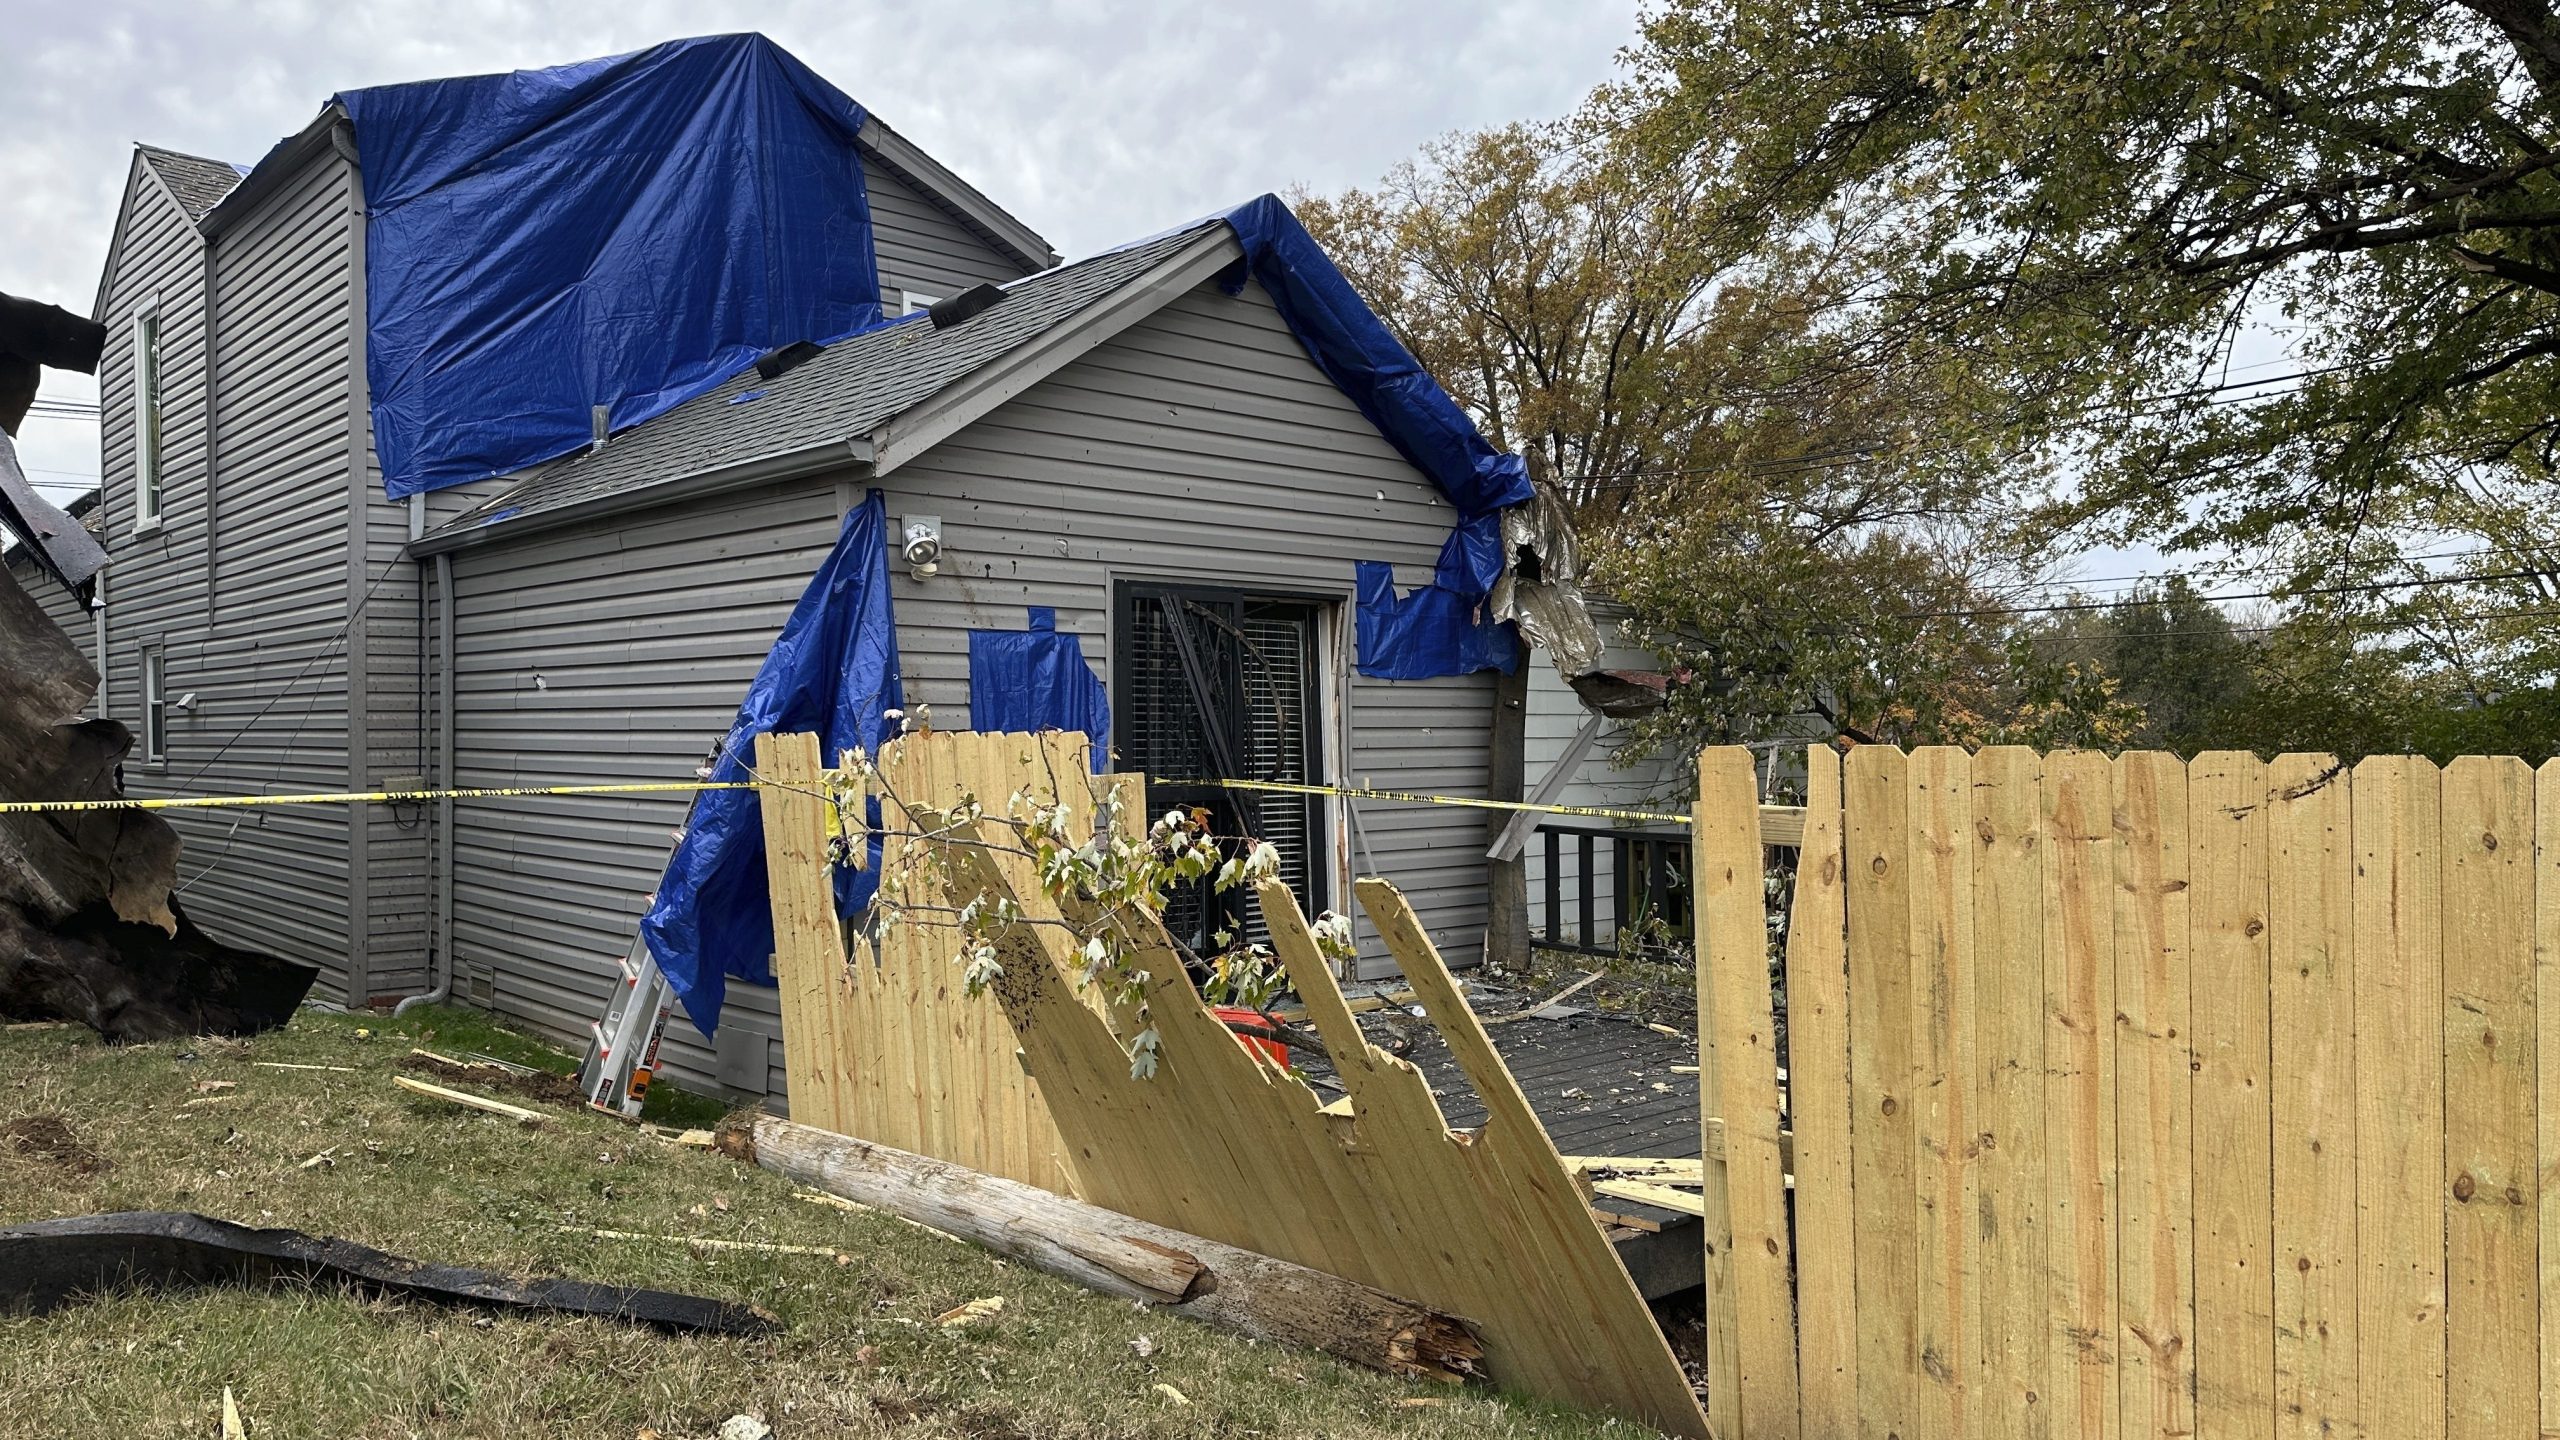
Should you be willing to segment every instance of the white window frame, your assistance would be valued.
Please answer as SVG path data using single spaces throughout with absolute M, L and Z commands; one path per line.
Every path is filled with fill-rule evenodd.
M 902 290 L 900 292 L 902 307 L 901 315 L 912 314 L 929 309 L 933 305 L 939 302 L 943 297 L 912 290 Z
M 155 296 L 137 309 L 132 319 L 135 480 L 135 533 L 146 533 L 160 526 L 163 508 L 164 454 L 163 356 L 158 301 Z
M 164 653 L 158 645 L 143 648 L 141 653 L 142 737 L 143 761 L 149 765 L 164 765 L 167 759 L 167 696 Z

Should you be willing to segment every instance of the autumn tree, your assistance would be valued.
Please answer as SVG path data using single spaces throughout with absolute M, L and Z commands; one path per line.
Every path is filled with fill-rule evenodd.
M 1989 604 L 2032 570 L 2012 548 L 1980 543 L 2039 474 L 2023 451 L 1933 444 L 1953 373 L 1879 364 L 1849 322 L 1908 219 L 1894 206 L 1835 205 L 1779 245 L 1725 220 L 1718 174 L 1686 152 L 1644 152 L 1627 144 L 1636 116 L 1604 93 L 1567 121 L 1454 136 L 1431 146 L 1374 188 L 1297 201 L 1303 218 L 1406 343 L 1500 445 L 1528 455 L 1533 474 L 1568 499 L 1599 588 L 1633 607 L 1632 633 L 1685 679 L 1640 735 L 1665 752 L 1778 732 L 1928 739 L 2030 732 L 2085 735 L 2099 687 L 2064 667 L 2011 675 L 2003 631 L 1953 614 Z
M 1717 174 L 1719 211 L 1784 250 L 1846 203 L 1889 205 L 1904 219 L 1860 300 L 1853 327 L 1881 363 L 1963 375 L 1946 393 L 1981 403 L 1941 414 L 1937 444 L 2032 447 L 2081 471 L 2040 514 L 2046 533 L 2274 557 L 2295 588 L 2389 574 L 2407 549 L 2459 534 L 2504 546 L 2516 520 L 2546 511 L 2560 437 L 2560 25 L 2543 0 L 1997 0 L 1674 0 L 1647 15 L 1633 73 L 1616 93 L 1654 159 Z M 2545 571 L 2546 532 L 2530 535 L 2527 565 Z M 2480 556 L 2482 573 L 2520 568 L 2513 556 Z

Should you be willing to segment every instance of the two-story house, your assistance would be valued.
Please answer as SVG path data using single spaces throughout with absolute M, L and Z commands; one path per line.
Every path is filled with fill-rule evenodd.
M 1451 497 L 1311 353 L 1306 326 L 1253 277 L 1231 221 L 1212 219 L 1066 266 L 1034 232 L 873 117 L 842 163 L 860 169 L 886 322 L 768 378 L 751 371 L 578 454 L 398 501 L 385 498 L 367 377 L 367 207 L 359 133 L 336 104 L 250 170 L 148 147 L 136 151 L 94 313 L 114 334 L 102 375 L 102 527 L 113 557 L 101 619 L 107 709 L 139 735 L 127 785 L 140 796 L 226 795 L 682 780 L 704 758 L 849 507 L 878 488 L 892 517 L 939 527 L 940 565 L 893 577 L 907 695 L 948 728 L 967 724 L 971 632 L 1023 629 L 1028 608 L 1050 609 L 1108 682 L 1117 749 L 1155 772 L 1204 771 L 1203 719 L 1238 737 L 1256 777 L 1482 794 L 1494 686 L 1485 673 L 1391 680 L 1362 672 L 1354 621 L 1395 587 L 1429 586 L 1460 514 Z M 322 965 L 327 997 L 377 1004 L 441 987 L 575 1045 L 598 1013 L 684 813 L 682 797 L 636 796 L 180 811 L 188 907 L 210 932 Z M 1396 876 L 1452 956 L 1471 953 L 1484 923 L 1484 819 L 1476 811 L 1270 796 L 1259 814 L 1310 907 L 1343 903 L 1352 869 Z M 687 1030 L 669 1035 L 673 1075 L 756 1094 L 782 1085 L 773 993 L 733 986 L 716 1051 Z M 986 283 L 1004 287 L 999 304 L 948 328 L 898 314 Z M 1179 626 L 1220 647 L 1208 684 L 1177 662 Z

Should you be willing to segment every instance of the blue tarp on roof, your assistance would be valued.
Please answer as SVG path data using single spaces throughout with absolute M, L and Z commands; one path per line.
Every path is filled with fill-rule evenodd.
M 856 138 L 866 119 L 861 107 L 778 46 L 756 34 L 679 40 L 631 54 L 550 69 L 377 87 L 336 96 L 354 125 L 366 203 L 367 372 L 385 488 L 393 498 L 511 472 L 586 447 L 600 405 L 617 431 L 715 388 L 770 349 L 799 340 L 833 341 L 882 318 L 870 214 Z
M 1111 739 L 1111 712 L 1106 687 L 1087 662 L 1078 635 L 1056 631 L 1053 607 L 1028 607 L 1028 628 L 1023 632 L 972 630 L 969 639 L 970 727 L 975 731 L 1025 733 L 1051 729 L 1084 734 L 1091 742 L 1091 767 L 1096 774 L 1108 768 Z
M 1225 216 L 1243 246 L 1248 272 L 1269 293 L 1285 323 L 1320 369 L 1406 459 L 1433 480 L 1459 513 L 1457 522 L 1441 553 L 1432 583 L 1397 601 L 1389 574 L 1381 593 L 1375 572 L 1361 572 L 1359 668 L 1363 674 L 1390 679 L 1417 679 L 1515 667 L 1518 648 L 1507 624 L 1491 620 L 1483 603 L 1504 568 L 1498 511 L 1533 498 L 1523 458 L 1493 449 L 1458 405 L 1384 325 L 1280 198 L 1266 193 Z M 1241 290 L 1242 275 L 1228 281 L 1229 294 Z
M 829 763 L 846 748 L 874 754 L 899 728 L 887 712 L 904 708 L 887 561 L 887 526 L 882 493 L 876 490 L 848 516 L 839 539 L 790 615 L 738 711 L 710 778 L 727 784 L 750 779 L 755 736 L 768 733 L 816 733 Z M 715 1033 L 728 977 L 771 986 L 772 928 L 758 794 L 752 790 L 702 791 L 640 930 L 672 989 L 704 1036 Z M 871 856 L 865 868 L 835 868 L 838 913 L 849 916 L 870 905 L 880 872 L 880 826 L 876 799 L 868 816 Z

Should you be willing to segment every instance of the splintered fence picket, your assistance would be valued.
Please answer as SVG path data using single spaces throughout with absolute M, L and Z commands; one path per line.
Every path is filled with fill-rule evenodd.
M 1703 1103 L 1724 1122 L 1726 1160 L 1706 1186 L 1710 1410 L 1725 1440 L 2196 1437 L 2531 1437 L 2560 1433 L 2560 1188 L 2539 1178 L 2560 1171 L 2560 760 L 2371 758 L 2349 769 L 2324 756 L 2168 755 L 1816 748 L 1786 953 L 1787 1053 L 1777 1056 L 1757 860 L 1752 758 L 1739 748 L 1703 753 L 1697 833 Z M 1780 1122 L 1792 1128 L 1793 1188 L 1780 1172 Z

